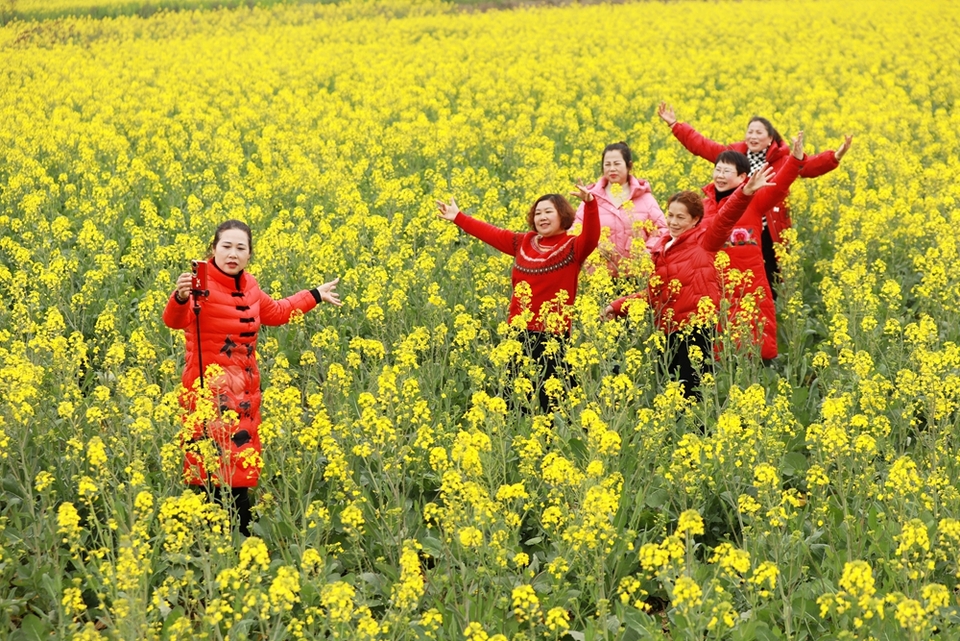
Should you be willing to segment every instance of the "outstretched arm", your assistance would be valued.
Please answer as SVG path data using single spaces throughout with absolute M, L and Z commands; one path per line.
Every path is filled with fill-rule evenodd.
M 258 288 L 258 293 L 260 305 L 260 320 L 263 325 L 276 326 L 286 324 L 295 310 L 306 313 L 316 307 L 317 303 L 313 290 L 303 290 L 289 297 L 279 300 L 275 300 Z
M 671 128 L 672 133 L 685 148 L 693 154 L 714 163 L 721 152 L 731 148 L 729 145 L 723 145 L 707 138 L 695 130 L 691 125 L 679 122 L 672 107 L 668 106 L 664 101 L 658 107 L 658 114 Z
M 441 201 L 436 201 L 439 211 L 438 216 L 443 219 L 452 222 L 469 234 L 479 239 L 498 250 L 509 255 L 516 255 L 516 248 L 520 245 L 516 241 L 517 234 L 509 230 L 505 230 L 462 213 L 452 197 L 450 203 L 445 203 Z
M 815 178 L 830 172 L 837 168 L 840 162 L 849 150 L 852 144 L 853 135 L 845 135 L 844 140 L 838 148 L 834 151 L 826 151 L 812 156 L 808 156 L 799 175 L 804 178 Z

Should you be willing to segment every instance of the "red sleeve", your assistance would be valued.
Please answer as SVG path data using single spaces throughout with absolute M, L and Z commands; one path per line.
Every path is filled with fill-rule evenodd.
M 579 223 L 582 225 L 584 221 L 584 202 L 581 202 L 576 212 L 574 222 L 575 224 Z
M 731 148 L 731 145 L 723 145 L 707 138 L 698 132 L 690 124 L 677 122 L 671 129 L 674 135 L 685 148 L 693 154 L 714 163 L 721 152 Z
M 599 212 L 597 199 L 595 196 L 591 201 L 583 203 L 584 214 L 582 231 L 575 241 L 575 258 L 579 263 L 583 263 L 592 252 L 597 248 L 601 233 L 599 218 Z
M 839 165 L 834 150 L 828 150 L 815 155 L 806 157 L 804 165 L 800 172 L 800 176 L 804 178 L 816 178 L 836 169 Z
M 755 206 L 761 211 L 766 212 L 781 202 L 788 196 L 790 187 L 805 166 L 806 158 L 798 161 L 791 153 L 787 160 L 777 172 L 773 180 L 775 185 L 760 189 L 755 195 Z
M 163 320 L 166 326 L 172 329 L 184 329 L 189 325 L 191 318 L 191 305 L 189 300 L 183 303 L 179 302 L 176 298 L 176 291 L 170 297 L 163 313 Z
M 275 300 L 258 288 L 258 294 L 260 298 L 260 320 L 263 325 L 274 326 L 286 324 L 295 309 L 305 313 L 313 309 L 317 304 L 315 297 L 309 290 L 303 290 L 289 297 L 279 300 Z
M 502 252 L 512 256 L 516 255 L 517 248 L 520 244 L 518 237 L 523 235 L 500 228 L 467 215 L 459 211 L 453 222 L 464 231 Z
M 717 214 L 712 217 L 706 223 L 708 227 L 700 241 L 702 247 L 708 251 L 715 252 L 722 249 L 734 227 L 750 204 L 754 196 L 748 196 L 743 193 L 743 186 L 739 186 L 735 192 L 726 199 Z M 765 187 L 762 191 L 771 188 Z

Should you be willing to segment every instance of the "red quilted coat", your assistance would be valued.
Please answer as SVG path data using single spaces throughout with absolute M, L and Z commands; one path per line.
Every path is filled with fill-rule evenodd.
M 212 365 L 220 366 L 222 374 L 205 376 L 204 384 L 214 395 L 217 405 L 214 417 L 187 427 L 190 438 L 184 439 L 185 458 L 184 471 L 187 482 L 194 485 L 202 484 L 209 478 L 216 484 L 239 488 L 256 486 L 262 465 L 259 434 L 261 393 L 259 372 L 256 360 L 256 345 L 261 325 L 276 326 L 287 323 L 294 309 L 306 312 L 314 308 L 318 302 L 312 292 L 305 290 L 283 300 L 274 300 L 260 289 L 254 277 L 244 271 L 233 277 L 221 271 L 211 262 L 208 277 L 209 297 L 201 299 L 199 352 L 193 302 L 181 303 L 172 294 L 163 313 L 164 324 L 173 329 L 184 329 L 186 334 L 186 362 L 181 381 L 186 389 L 180 403 L 189 413 L 194 411 L 196 398 L 192 389 L 199 376 L 199 355 L 205 371 Z M 204 466 L 197 447 L 208 439 L 220 454 L 215 466 L 208 458 Z M 222 420 L 221 415 L 229 410 L 235 412 L 239 420 L 235 422 Z
M 671 129 L 674 135 L 686 149 L 695 155 L 714 163 L 721 152 L 731 150 L 747 154 L 747 145 L 745 141 L 737 142 L 724 145 L 704 137 L 689 124 L 677 122 Z M 761 214 L 761 220 L 765 217 L 773 242 L 780 242 L 782 232 L 792 226 L 788 208 L 785 202 L 788 192 L 785 192 L 780 199 L 770 204 Z M 806 178 L 815 178 L 834 170 L 839 166 L 833 151 L 829 150 L 807 157 L 799 176 Z M 773 142 L 768 149 L 766 161 L 777 172 L 791 154 L 789 146 L 784 143 Z
M 773 180 L 775 184 L 759 190 L 743 214 L 730 231 L 723 248 L 730 258 L 730 263 L 724 274 L 724 284 L 733 284 L 728 271 L 735 269 L 741 272 L 752 271 L 752 277 L 726 292 L 727 297 L 731 304 L 730 317 L 735 318 L 743 309 L 744 296 L 752 294 L 758 308 L 759 316 L 752 315 L 755 320 L 751 322 L 754 338 L 761 346 L 761 358 L 773 359 L 778 355 L 776 311 L 770 285 L 766 276 L 761 246 L 763 213 L 786 197 L 790 186 L 800 173 L 805 163 L 789 155 L 785 162 L 779 163 L 780 167 Z M 717 203 L 716 190 L 712 183 L 702 189 L 707 197 L 703 200 L 705 221 L 718 215 L 729 196 Z M 762 321 L 762 327 L 755 321 Z
M 630 298 L 646 297 L 653 308 L 658 325 L 666 334 L 678 331 L 696 314 L 701 301 L 706 296 L 718 310 L 721 293 L 718 273 L 714 263 L 716 253 L 723 247 L 736 223 L 755 197 L 744 195 L 740 186 L 723 204 L 719 211 L 708 219 L 705 215 L 698 225 L 682 234 L 671 243 L 672 237 L 668 234 L 661 237 L 651 253 L 655 268 L 655 275 L 651 280 L 647 291 L 619 299 L 611 303 L 616 315 L 624 315 L 623 304 Z

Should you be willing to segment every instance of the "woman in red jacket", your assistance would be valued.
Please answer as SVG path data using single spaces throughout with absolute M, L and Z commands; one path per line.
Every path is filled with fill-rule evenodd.
M 260 289 L 255 278 L 244 271 L 253 251 L 252 232 L 244 222 L 228 219 L 217 228 L 206 257 L 209 265 L 205 290 L 194 288 L 194 277 L 189 273 L 181 273 L 163 314 L 164 324 L 173 329 L 184 329 L 186 334 L 186 361 L 182 376 L 181 404 L 185 410 L 182 442 L 185 452 L 184 474 L 186 482 L 193 486 L 207 486 L 219 501 L 222 486 L 231 487 L 242 533 L 248 536 L 251 508 L 248 488 L 256 486 L 262 464 L 259 434 L 261 390 L 256 357 L 256 345 L 261 325 L 276 326 L 287 323 L 294 311 L 307 312 L 323 301 L 339 306 L 341 302 L 334 289 L 339 279 L 276 301 Z
M 574 223 L 575 211 L 561 194 L 547 194 L 537 199 L 526 214 L 530 231 L 517 233 L 494 226 L 463 214 L 453 199 L 448 203 L 437 201 L 440 218 L 453 222 L 464 231 L 504 253 L 515 257 L 512 273 L 513 292 L 509 309 L 509 321 L 525 316 L 523 341 L 529 354 L 541 367 L 541 376 L 537 384 L 540 407 L 545 413 L 549 408 L 549 399 L 542 383 L 552 377 L 564 378 L 563 353 L 545 354 L 550 337 L 568 337 L 571 325 L 571 313 L 576 295 L 581 265 L 597 247 L 600 235 L 599 215 L 596 200 L 585 185 L 578 184 L 576 194 L 586 205 L 582 231 L 578 237 L 566 233 Z M 522 283 L 529 295 L 517 291 Z
M 673 135 L 692 153 L 715 164 L 721 152 L 725 150 L 739 151 L 747 156 L 751 174 L 765 162 L 778 171 L 790 154 L 790 150 L 779 133 L 765 117 L 755 116 L 749 121 L 744 141 L 723 145 L 705 137 L 688 124 L 679 122 L 672 107 L 661 101 L 656 112 L 671 129 Z M 763 227 L 761 243 L 767 280 L 773 286 L 777 281 L 779 269 L 773 245 L 782 241 L 781 233 L 792 226 L 785 197 L 762 213 Z M 846 135 L 840 146 L 834 151 L 827 151 L 808 157 L 799 176 L 806 178 L 815 178 L 836 169 L 852 143 L 852 135 Z
M 650 253 L 656 269 L 646 291 L 616 300 L 605 308 L 605 318 L 627 315 L 625 303 L 632 299 L 643 298 L 651 304 L 658 327 L 666 334 L 666 352 L 669 358 L 668 373 L 678 377 L 688 398 L 699 398 L 700 373 L 689 353 L 691 348 L 697 347 L 704 358 L 711 358 L 715 322 L 707 323 L 710 318 L 704 318 L 704 311 L 719 309 L 721 290 L 715 262 L 716 253 L 723 248 L 731 232 L 759 189 L 776 183 L 770 182 L 775 173 L 770 166 L 754 173 L 746 183 L 735 190 L 726 200 L 715 216 L 705 219 L 702 197 L 691 191 L 678 192 L 669 199 L 666 218 L 668 232 Z

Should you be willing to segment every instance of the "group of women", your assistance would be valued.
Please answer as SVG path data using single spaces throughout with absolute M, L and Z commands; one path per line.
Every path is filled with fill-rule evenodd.
M 724 298 L 729 301 L 730 319 L 744 322 L 763 359 L 776 357 L 776 317 L 773 305 L 776 258 L 772 248 L 790 222 L 784 199 L 797 176 L 816 177 L 836 168 L 852 142 L 848 135 L 837 150 L 806 157 L 800 132 L 789 148 L 766 118 L 751 118 L 744 141 L 724 145 L 710 140 L 677 119 L 674 110 L 661 102 L 657 113 L 689 151 L 714 163 L 713 181 L 703 188 L 703 196 L 684 190 L 669 197 L 665 217 L 647 183 L 633 175 L 633 157 L 626 143 L 613 143 L 602 150 L 602 177 L 592 185 L 578 184 L 572 194 L 582 202 L 577 211 L 561 194 L 540 195 L 527 212 L 528 231 L 512 233 L 462 213 L 454 200 L 437 202 L 440 217 L 513 258 L 509 321 L 520 325 L 527 354 L 539 365 L 538 398 L 541 411 L 549 411 L 552 400 L 545 390 L 548 378 L 566 378 L 562 341 L 569 334 L 581 267 L 599 244 L 603 227 L 609 230 L 608 241 L 600 250 L 612 276 L 629 278 L 629 259 L 636 250 L 649 252 L 655 270 L 644 290 L 610 303 L 604 311 L 605 318 L 626 315 L 632 300 L 646 300 L 667 337 L 668 372 L 682 382 L 687 396 L 696 396 L 700 378 L 691 354 L 713 355 L 714 316 Z M 261 326 L 286 324 L 295 311 L 307 312 L 323 301 L 340 306 L 335 280 L 277 301 L 265 294 L 245 268 L 253 253 L 252 231 L 246 224 L 232 219 L 218 226 L 208 251 L 209 279 L 201 290 L 193 273 L 180 274 L 162 317 L 167 326 L 186 332 L 186 361 L 182 376 L 184 475 L 189 485 L 204 488 L 222 502 L 221 488 L 229 488 L 242 534 L 249 534 L 251 506 L 247 488 L 256 486 L 261 468 L 259 372 L 256 361 L 256 343 Z M 718 273 L 714 258 L 722 248 L 729 256 L 728 268 Z M 583 225 L 578 236 L 568 233 L 576 221 Z M 732 279 L 730 270 L 738 270 L 742 276 Z

